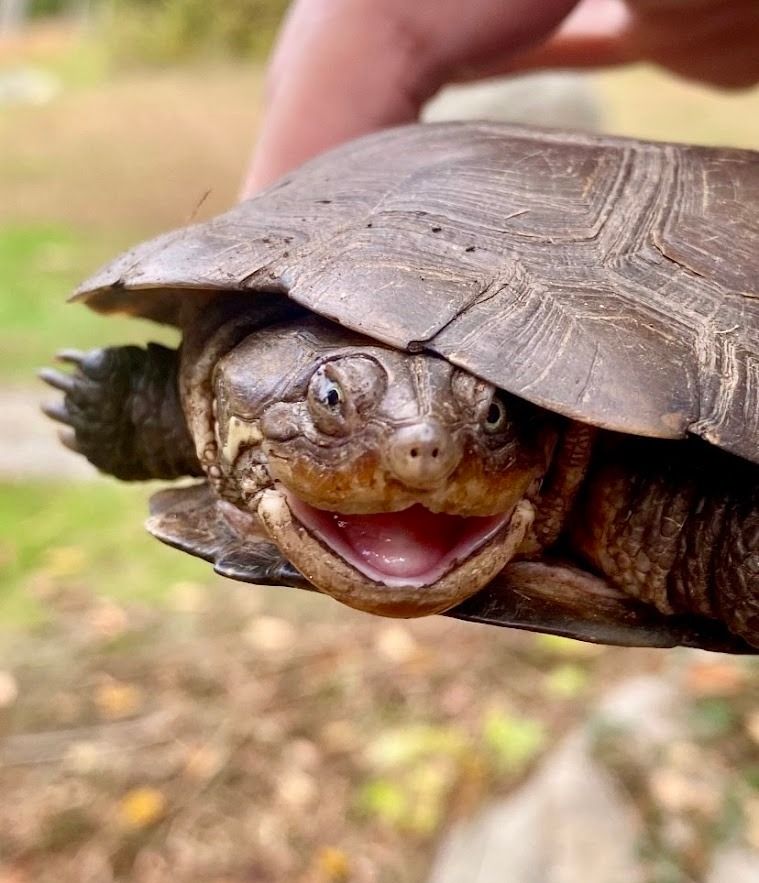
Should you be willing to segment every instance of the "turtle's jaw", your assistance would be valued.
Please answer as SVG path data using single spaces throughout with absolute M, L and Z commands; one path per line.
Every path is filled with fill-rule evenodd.
M 288 493 L 287 501 L 292 513 L 309 532 L 348 563 L 373 581 L 393 587 L 409 586 L 420 587 L 435 583 L 460 562 L 465 560 L 508 523 L 511 512 L 489 517 L 467 517 L 431 512 L 419 503 L 401 511 L 361 515 L 348 515 L 316 508 Z
M 446 611 L 481 589 L 508 563 L 520 546 L 533 519 L 533 507 L 522 500 L 511 511 L 494 516 L 468 517 L 433 513 L 418 504 L 400 512 L 365 515 L 342 515 L 310 506 L 281 487 L 264 492 L 257 511 L 262 524 L 283 553 L 318 588 L 350 606 L 385 615 L 411 617 Z

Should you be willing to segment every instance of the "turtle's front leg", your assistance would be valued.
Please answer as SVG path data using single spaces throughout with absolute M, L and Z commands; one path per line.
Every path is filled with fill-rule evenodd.
M 694 614 L 716 619 L 753 646 L 759 648 L 759 472 L 756 466 L 715 450 L 700 442 L 676 443 L 629 439 L 602 455 L 591 470 L 570 538 L 571 547 L 614 585 L 632 597 L 653 605 L 664 614 Z
M 81 453 L 100 470 L 123 480 L 169 479 L 202 474 L 181 406 L 178 388 L 178 352 L 154 343 L 146 347 L 128 346 L 93 350 L 87 353 L 63 350 L 57 358 L 76 367 L 72 375 L 46 369 L 39 373 L 45 382 L 64 393 L 63 403 L 42 408 L 49 417 L 71 427 L 73 432 L 64 437 L 64 443 Z

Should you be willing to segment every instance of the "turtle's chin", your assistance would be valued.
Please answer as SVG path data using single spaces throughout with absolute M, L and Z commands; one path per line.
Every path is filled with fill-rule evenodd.
M 451 608 L 484 587 L 513 558 L 531 524 L 535 513 L 531 504 L 523 499 L 507 513 L 484 517 L 467 517 L 431 512 L 419 504 L 405 510 L 367 515 L 345 515 L 312 507 L 280 486 L 263 492 L 257 511 L 263 527 L 287 558 L 319 589 L 351 607 L 387 616 L 410 617 L 438 613 Z

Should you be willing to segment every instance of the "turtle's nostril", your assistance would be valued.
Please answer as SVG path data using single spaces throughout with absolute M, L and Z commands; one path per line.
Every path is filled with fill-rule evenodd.
M 416 424 L 403 427 L 396 431 L 389 444 L 387 458 L 388 466 L 395 476 L 409 486 L 424 489 L 431 489 L 445 481 L 457 465 L 461 455 L 457 444 L 447 429 L 434 420 L 425 420 Z

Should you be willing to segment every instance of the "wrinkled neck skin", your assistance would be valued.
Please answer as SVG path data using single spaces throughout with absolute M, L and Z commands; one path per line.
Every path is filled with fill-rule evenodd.
M 321 590 L 354 607 L 390 616 L 415 616 L 445 611 L 483 588 L 514 556 L 534 554 L 556 530 L 540 516 L 541 490 L 563 436 L 555 417 L 505 393 L 432 355 L 411 355 L 388 348 L 311 315 L 257 329 L 241 328 L 239 319 L 218 327 L 202 347 L 187 350 L 183 372 L 183 398 L 201 462 L 223 504 L 219 507 L 238 534 L 255 536 L 263 530 L 293 564 Z M 197 394 L 201 383 L 207 384 L 210 397 Z

